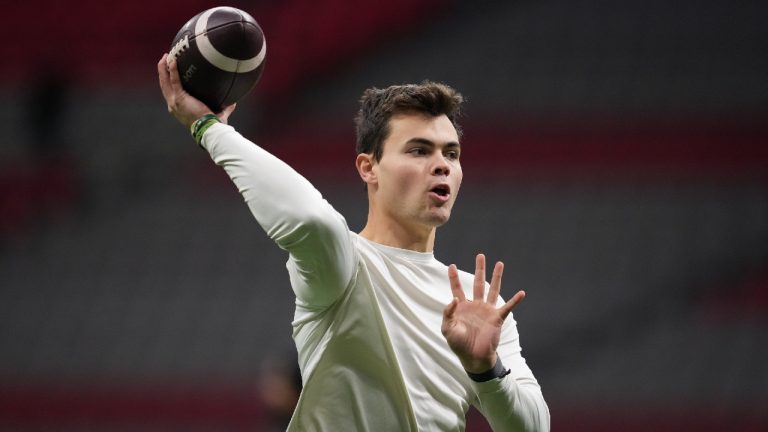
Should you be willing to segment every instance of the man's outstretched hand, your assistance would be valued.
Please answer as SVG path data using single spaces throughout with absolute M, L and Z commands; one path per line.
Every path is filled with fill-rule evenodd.
M 176 60 L 167 61 L 167 54 L 164 54 L 157 65 L 160 87 L 166 102 L 168 111 L 180 122 L 188 128 L 198 119 L 204 115 L 213 113 L 206 105 L 185 91 L 182 86 L 178 72 Z M 235 104 L 223 108 L 222 112 L 216 114 L 223 123 L 227 123 L 228 118 L 235 108 Z
M 495 265 L 487 297 L 484 299 L 486 267 L 485 256 L 479 253 L 476 258 L 476 268 L 473 289 L 473 300 L 466 299 L 459 280 L 458 271 L 455 265 L 449 265 L 448 272 L 451 290 L 453 294 L 453 301 L 445 307 L 441 330 L 450 347 L 458 357 L 466 371 L 472 373 L 482 373 L 493 368 L 497 359 L 496 349 L 499 343 L 502 324 L 511 311 L 525 296 L 525 291 L 519 291 L 500 308 L 495 308 L 499 295 L 504 264 L 498 261 Z

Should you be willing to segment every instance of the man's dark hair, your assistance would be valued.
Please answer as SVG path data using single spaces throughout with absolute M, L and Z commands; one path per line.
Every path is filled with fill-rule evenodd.
M 419 113 L 435 117 L 445 114 L 450 120 L 460 137 L 462 132 L 457 120 L 463 99 L 462 95 L 452 88 L 444 84 L 428 81 L 424 81 L 419 84 L 399 85 L 391 86 L 384 89 L 372 88 L 366 89 L 360 100 L 360 109 L 355 119 L 357 139 L 356 146 L 357 153 L 363 153 L 372 154 L 376 162 L 381 159 L 383 151 L 383 144 L 390 132 L 389 120 L 394 114 L 413 113 Z

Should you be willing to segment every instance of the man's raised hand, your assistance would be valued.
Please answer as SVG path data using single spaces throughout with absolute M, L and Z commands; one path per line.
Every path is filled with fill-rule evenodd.
M 476 268 L 473 286 L 473 300 L 467 300 L 462 289 L 456 266 L 452 264 L 447 268 L 453 299 L 445 308 L 441 330 L 450 347 L 458 357 L 466 371 L 472 373 L 482 373 L 493 368 L 497 359 L 496 349 L 499 343 L 502 324 L 511 311 L 525 296 L 525 291 L 519 291 L 500 308 L 495 308 L 499 296 L 504 265 L 499 261 L 495 265 L 487 297 L 484 296 L 485 290 L 486 261 L 483 253 L 476 256 Z
M 167 54 L 164 54 L 157 65 L 160 87 L 166 102 L 168 111 L 180 122 L 188 128 L 198 119 L 207 114 L 213 114 L 209 107 L 185 91 L 181 83 L 175 59 L 167 62 Z M 227 123 L 228 118 L 235 108 L 235 104 L 225 107 L 221 112 L 216 114 L 223 123 Z

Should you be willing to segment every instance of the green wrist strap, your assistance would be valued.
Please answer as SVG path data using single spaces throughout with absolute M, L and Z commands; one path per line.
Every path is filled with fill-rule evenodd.
M 198 145 L 202 146 L 202 139 L 205 132 L 209 127 L 216 123 L 220 123 L 221 121 L 218 117 L 213 114 L 206 114 L 199 119 L 194 122 L 190 127 L 190 131 L 193 137 Z

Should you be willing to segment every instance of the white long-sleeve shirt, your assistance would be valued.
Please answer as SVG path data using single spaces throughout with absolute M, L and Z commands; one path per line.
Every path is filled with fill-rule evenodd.
M 464 431 L 466 411 L 471 403 L 481 411 L 495 431 L 549 430 L 549 412 L 537 382 L 521 354 L 516 323 L 511 315 L 505 320 L 497 352 L 504 365 L 512 370 L 510 375 L 480 384 L 471 380 L 441 334 L 442 311 L 452 298 L 446 267 L 431 254 L 393 248 L 369 241 L 350 231 L 345 221 L 309 182 L 283 162 L 243 137 L 230 126 L 216 123 L 206 131 L 202 144 L 216 163 L 224 168 L 239 190 L 257 221 L 278 246 L 290 253 L 287 268 L 296 299 L 293 335 L 297 348 L 304 387 L 289 427 L 289 431 Z M 470 299 L 473 275 L 460 271 L 461 283 Z

